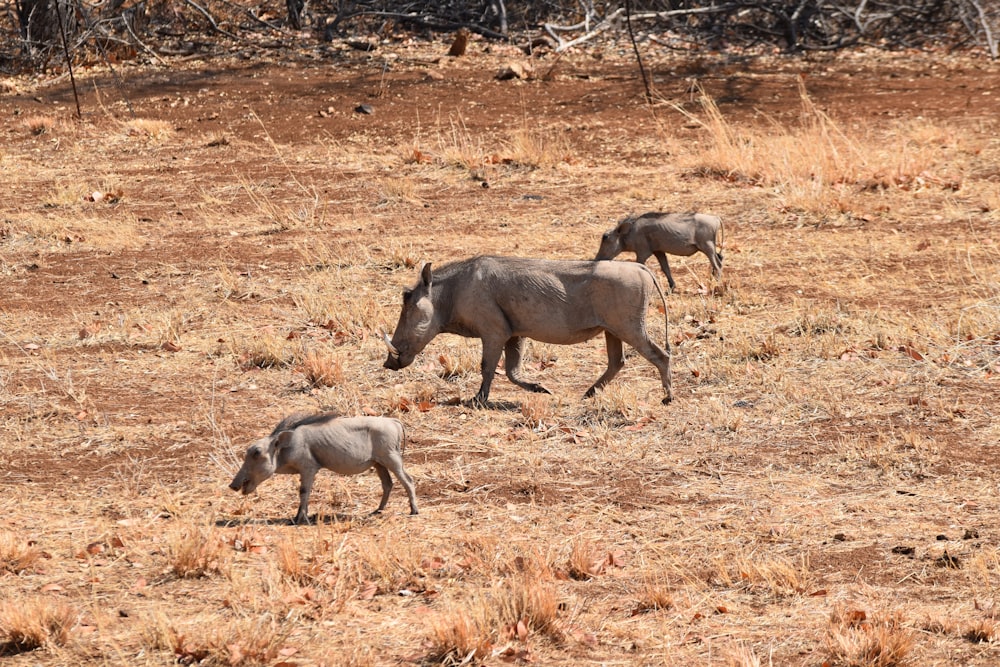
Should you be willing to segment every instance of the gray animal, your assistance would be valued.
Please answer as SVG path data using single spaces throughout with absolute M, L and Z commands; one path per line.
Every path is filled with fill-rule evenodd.
M 283 419 L 267 437 L 257 440 L 248 447 L 243 465 L 229 486 L 245 495 L 252 492 L 263 482 L 275 474 L 300 474 L 299 507 L 293 522 L 298 524 L 307 523 L 309 498 L 316 474 L 323 467 L 342 475 L 355 475 L 374 467 L 381 482 L 383 492 L 380 504 L 374 513 L 379 513 L 385 508 L 393 483 L 389 473 L 393 473 L 404 487 L 409 497 L 411 514 L 418 515 L 413 479 L 404 471 L 401 454 L 405 430 L 399 420 L 381 417 L 362 417 L 340 418 L 333 413 L 311 415 L 294 414 Z
M 671 358 L 668 340 L 663 349 L 648 337 L 645 320 L 649 300 L 658 292 L 666 310 L 664 296 L 651 272 L 645 266 L 622 262 L 566 261 L 489 256 L 480 256 L 446 265 L 432 272 L 431 264 L 425 264 L 414 288 L 404 291 L 402 311 L 392 338 L 382 333 L 389 353 L 383 367 L 395 370 L 405 368 L 432 339 L 442 332 L 482 339 L 481 385 L 473 401 L 485 405 L 501 353 L 505 354 L 506 376 L 516 385 L 532 392 L 551 393 L 544 387 L 521 378 L 521 362 L 526 338 L 553 344 L 577 344 L 605 332 L 609 368 L 585 393 L 588 398 L 611 381 L 624 365 L 622 342 L 626 342 L 657 367 L 666 396 L 662 403 L 671 402 Z
M 651 255 L 655 255 L 668 280 L 670 291 L 676 288 L 666 257 L 667 253 L 687 257 L 699 250 L 709 258 L 715 278 L 721 280 L 723 256 L 716 248 L 716 237 L 722 226 L 721 220 L 718 216 L 696 213 L 663 213 L 651 212 L 635 217 L 627 217 L 620 221 L 615 228 L 603 234 L 596 260 L 611 260 L 623 251 L 635 252 L 637 262 L 644 264 Z

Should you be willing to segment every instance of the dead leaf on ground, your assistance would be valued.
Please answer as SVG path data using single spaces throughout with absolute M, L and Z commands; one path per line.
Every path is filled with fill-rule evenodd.
M 358 595 L 358 599 L 363 600 L 370 600 L 374 598 L 378 591 L 378 587 L 376 583 L 368 580 Z

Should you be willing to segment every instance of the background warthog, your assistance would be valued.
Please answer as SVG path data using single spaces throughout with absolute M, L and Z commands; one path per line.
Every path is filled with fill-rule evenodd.
M 525 337 L 553 344 L 577 344 L 605 332 L 609 368 L 585 394 L 589 397 L 608 383 L 624 365 L 622 342 L 628 343 L 659 370 L 667 404 L 672 398 L 670 382 L 671 360 L 668 341 L 663 349 L 648 338 L 645 317 L 650 299 L 657 293 L 664 298 L 651 272 L 642 265 L 620 262 L 562 261 L 508 257 L 482 256 L 446 265 L 433 273 L 430 264 L 425 265 L 415 286 L 404 292 L 402 311 L 392 339 L 383 335 L 389 351 L 384 367 L 395 370 L 408 366 L 422 349 L 441 332 L 480 338 L 483 346 L 481 368 L 483 380 L 474 402 L 485 404 L 501 353 L 506 354 L 506 374 L 513 383 L 532 392 L 550 393 L 544 386 L 522 380 L 520 372 Z
M 674 291 L 675 285 L 665 253 L 688 257 L 699 250 L 709 258 L 715 278 L 721 279 L 723 258 L 716 246 L 716 237 L 722 226 L 721 220 L 718 216 L 696 213 L 662 213 L 650 212 L 637 217 L 628 217 L 620 221 L 615 228 L 603 234 L 596 260 L 611 260 L 623 251 L 635 252 L 637 262 L 644 264 L 651 255 L 655 255 L 667 278 L 670 289 Z
M 396 419 L 377 417 L 338 418 L 335 414 L 295 415 L 284 418 L 267 437 L 257 440 L 248 447 L 243 465 L 229 486 L 245 495 L 254 491 L 258 485 L 275 474 L 300 474 L 299 509 L 293 521 L 298 524 L 308 522 L 308 503 L 315 476 L 322 467 L 343 475 L 355 475 L 374 467 L 381 481 L 383 493 L 376 514 L 385 508 L 393 483 L 389 473 L 393 473 L 404 487 L 409 497 L 411 514 L 418 514 L 413 479 L 404 471 L 401 454 L 404 437 L 404 426 Z

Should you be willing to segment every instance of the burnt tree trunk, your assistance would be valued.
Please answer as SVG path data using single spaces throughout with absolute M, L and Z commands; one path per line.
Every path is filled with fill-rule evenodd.
M 45 62 L 62 47 L 63 38 L 60 27 L 66 31 L 66 40 L 71 40 L 76 33 L 79 24 L 74 6 L 70 0 L 16 0 L 15 6 L 18 18 L 21 39 L 24 50 L 31 60 Z

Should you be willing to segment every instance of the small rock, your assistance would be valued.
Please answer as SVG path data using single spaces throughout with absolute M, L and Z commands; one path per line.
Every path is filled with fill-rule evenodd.
M 892 553 L 901 555 L 912 556 L 915 554 L 915 547 L 909 546 L 894 546 L 891 551 Z
M 966 529 L 963 535 L 963 540 L 976 539 L 980 537 L 979 531 L 975 529 Z
M 367 104 L 361 104 L 354 109 L 355 112 L 361 114 L 370 115 L 374 113 L 374 108 Z
M 379 46 L 374 41 L 349 39 L 344 42 L 352 49 L 367 52 L 371 52 L 376 50 Z

